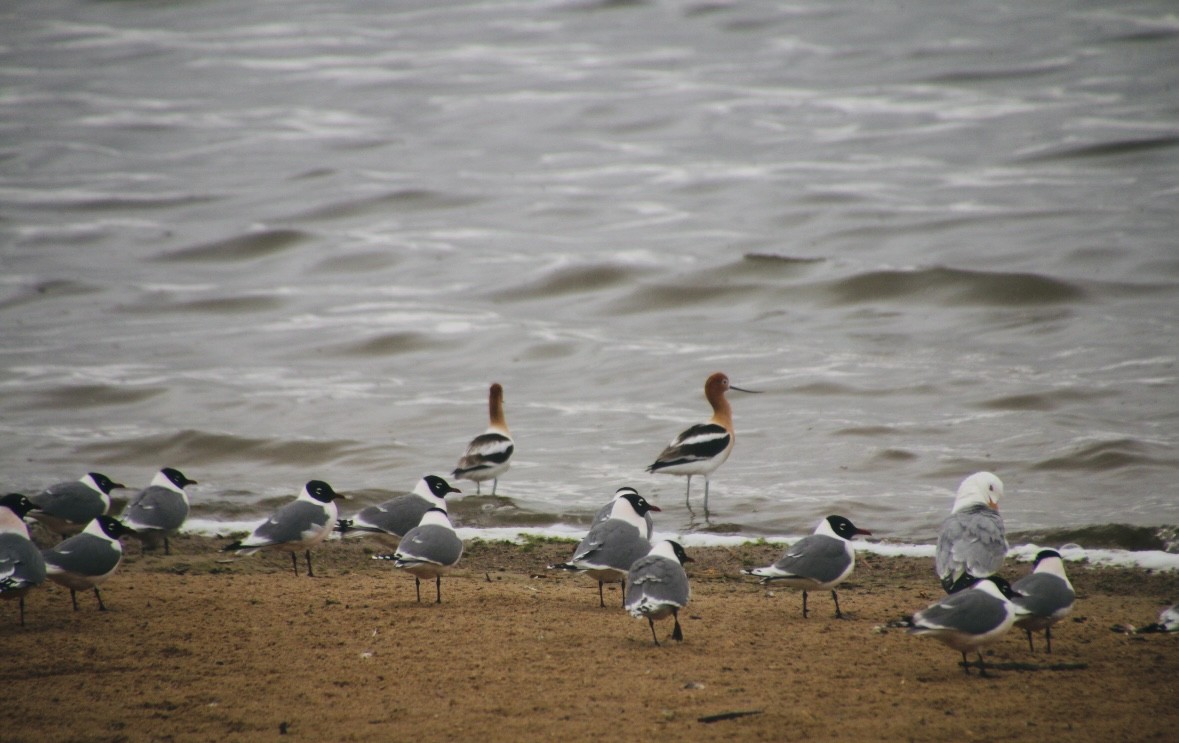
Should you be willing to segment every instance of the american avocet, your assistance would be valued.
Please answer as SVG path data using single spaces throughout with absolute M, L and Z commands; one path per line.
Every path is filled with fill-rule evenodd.
M 977 581 L 970 587 L 945 597 L 938 602 L 913 615 L 910 620 L 909 634 L 932 636 L 962 654 L 964 672 L 969 674 L 968 652 L 978 652 L 978 665 L 981 677 L 987 675 L 980 648 L 1002 636 L 1025 611 L 1009 600 L 1014 596 L 1010 584 L 1003 578 L 993 575 Z
M 166 466 L 155 475 L 147 488 L 139 492 L 128 506 L 122 520 L 127 526 L 135 531 L 142 541 L 145 549 L 155 549 L 162 539 L 165 554 L 170 554 L 169 535 L 176 533 L 189 516 L 190 504 L 184 488 L 197 482 L 188 478 L 176 469 Z
M 574 551 L 569 562 L 551 565 L 549 569 L 560 569 L 585 573 L 598 580 L 600 605 L 604 608 L 603 584 L 607 582 L 622 582 L 624 604 L 627 572 L 636 560 L 648 554 L 651 548 L 645 516 L 650 511 L 661 511 L 635 492 L 629 489 L 613 502 L 609 518 L 593 525 Z
M 1000 479 L 990 472 L 978 472 L 966 478 L 959 486 L 950 516 L 944 521 L 940 531 L 935 556 L 935 570 L 945 590 L 950 593 L 971 585 L 977 578 L 984 578 L 997 572 L 1002 566 L 1008 548 L 1003 520 L 998 511 L 998 500 L 1004 495 L 1004 486 Z
M 298 575 L 296 551 L 305 550 L 308 576 L 313 577 L 310 549 L 326 538 L 334 528 L 338 517 L 338 510 L 335 500 L 345 498 L 333 490 L 326 482 L 314 480 L 307 483 L 295 500 L 279 508 L 248 537 L 223 547 L 221 551 L 234 551 L 240 554 L 249 555 L 261 550 L 278 550 L 291 552 L 293 570 Z
M 807 590 L 830 589 L 835 603 L 835 618 L 843 618 L 839 605 L 836 587 L 852 574 L 855 562 L 854 549 L 850 540 L 857 534 L 870 535 L 869 531 L 857 528 L 850 520 L 838 515 L 833 515 L 821 520 L 812 534 L 803 538 L 787 549 L 781 558 L 771 566 L 743 571 L 747 574 L 762 578 L 762 583 L 779 582 L 790 587 L 802 590 L 804 619 L 808 616 L 807 603 Z
M 101 515 L 89 523 L 82 532 L 68 538 L 51 548 L 42 551 L 49 579 L 70 589 L 74 611 L 78 610 L 76 591 L 93 589 L 101 611 L 106 610 L 97 586 L 113 574 L 123 558 L 123 550 L 118 538 L 132 534 L 131 530 L 112 517 Z
M 708 377 L 704 386 L 705 396 L 714 411 L 709 422 L 694 425 L 680 433 L 659 455 L 654 463 L 647 468 L 647 472 L 687 476 L 686 498 L 690 508 L 690 486 L 692 475 L 703 475 L 705 479 L 704 509 L 707 514 L 708 507 L 709 481 L 711 473 L 728 459 L 735 442 L 731 408 L 724 394 L 730 389 L 749 393 L 760 392 L 732 386 L 724 373 L 717 372 Z
M 21 627 L 25 625 L 25 603 L 24 598 L 28 591 L 44 582 L 46 578 L 46 565 L 41 552 L 31 540 L 23 519 L 31 511 L 36 509 L 35 505 L 19 492 L 0 497 L 0 598 L 19 601 L 19 614 Z
M 352 518 L 339 520 L 335 529 L 343 534 L 376 534 L 395 546 L 405 534 L 419 524 L 423 515 L 432 508 L 447 510 L 445 496 L 451 493 L 462 493 L 442 478 L 434 475 L 428 475 L 421 479 L 410 493 L 397 496 L 382 503 L 362 509 Z
M 654 627 L 654 621 L 670 616 L 674 619 L 674 627 L 671 637 L 678 642 L 684 640 L 677 612 L 686 606 L 690 598 L 690 586 L 683 562 L 692 561 L 679 543 L 671 540 L 663 540 L 656 544 L 647 555 L 635 561 L 628 572 L 624 608 L 634 617 L 648 619 L 655 645 L 660 645 Z
M 1075 592 L 1066 574 L 1063 560 L 1056 550 L 1042 550 L 1036 556 L 1032 572 L 1011 584 L 1016 596 L 1011 600 L 1017 605 L 1030 612 L 1030 616 L 1018 618 L 1015 625 L 1023 629 L 1027 634 L 1030 651 L 1034 652 L 1032 641 L 1032 631 L 1044 630 L 1048 653 L 1051 654 L 1051 627 L 1071 612 L 1075 602 Z
M 465 453 L 459 460 L 452 476 L 473 481 L 477 483 L 477 495 L 481 493 L 481 483 L 489 479 L 493 480 L 492 495 L 495 495 L 499 476 L 508 470 L 514 449 L 514 443 L 507 425 L 503 410 L 503 387 L 498 383 L 492 383 L 489 392 L 489 427 L 484 433 L 474 438 L 469 444 Z
M 440 508 L 431 508 L 422 515 L 420 523 L 403 536 L 396 552 L 392 555 L 375 555 L 372 559 L 393 560 L 396 568 L 404 569 L 415 577 L 415 587 L 418 603 L 420 603 L 420 582 L 422 578 L 436 578 L 436 603 L 441 603 L 440 586 L 441 575 L 458 563 L 463 553 L 463 543 L 456 533 L 446 511 Z
M 111 506 L 110 492 L 115 489 L 127 487 L 99 473 L 88 473 L 79 480 L 63 482 L 52 485 L 42 492 L 29 498 L 40 510 L 29 514 L 53 532 L 63 537 L 79 533 L 97 516 L 108 513 Z

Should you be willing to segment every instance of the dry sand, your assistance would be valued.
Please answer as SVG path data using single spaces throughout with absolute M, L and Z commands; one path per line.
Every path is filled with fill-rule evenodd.
M 257 741 L 494 740 L 929 740 L 1173 741 L 1179 730 L 1179 635 L 1124 635 L 1110 630 L 1115 623 L 1151 623 L 1165 601 L 1179 598 L 1179 574 L 1068 565 L 1080 598 L 1074 615 L 1056 627 L 1053 654 L 1029 653 L 1024 634 L 1015 630 L 991 647 L 991 664 L 1028 664 L 1028 670 L 998 670 L 993 679 L 963 674 L 958 654 L 935 641 L 881 626 L 941 597 L 929 560 L 861 556 L 855 574 L 839 593 L 847 620 L 835 621 L 828 592 L 811 593 L 811 618 L 803 620 L 798 592 L 764 588 L 738 574 L 741 568 L 771 562 L 780 548 L 766 544 L 690 550 L 693 599 L 683 617 L 685 642 L 654 647 L 647 624 L 622 612 L 617 586 L 606 592 L 609 609 L 598 608 L 597 583 L 583 576 L 551 573 L 543 566 L 569 557 L 571 543 L 470 543 L 457 573 L 442 580 L 443 604 L 415 603 L 412 578 L 369 558 L 375 543 L 330 543 L 315 550 L 316 578 L 294 577 L 287 553 L 264 553 L 227 562 L 215 549 L 225 542 L 188 536 L 173 541 L 173 555 L 139 554 L 137 544 L 101 591 L 110 611 L 98 613 L 92 592 L 79 596 L 80 612 L 72 611 L 67 590 L 53 584 L 29 594 L 26 628 L 19 627 L 15 602 L 0 602 L 0 741 Z M 1008 564 L 1007 577 L 1019 577 L 1031 566 Z M 735 712 L 755 713 L 707 723 L 708 717 Z

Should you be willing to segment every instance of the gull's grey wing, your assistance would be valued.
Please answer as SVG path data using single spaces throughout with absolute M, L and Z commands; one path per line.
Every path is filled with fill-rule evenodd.
M 301 500 L 289 503 L 282 507 L 265 522 L 257 527 L 249 538 L 243 542 L 245 548 L 302 541 L 304 537 L 304 533 L 314 525 L 322 527 L 327 524 L 328 516 L 323 507 Z
M 35 504 L 47 515 L 78 524 L 84 524 L 105 513 L 106 505 L 100 493 L 79 481 L 73 481 L 52 485 L 41 493 L 29 498 Z
M 628 610 L 637 605 L 645 598 L 649 601 L 683 607 L 688 603 L 690 593 L 688 577 L 682 566 L 677 562 L 658 555 L 648 555 L 635 561 L 628 574 L 625 606 Z
M 789 548 L 773 567 L 796 576 L 812 579 L 819 583 L 825 583 L 836 579 L 846 570 L 850 560 L 843 540 L 820 534 L 813 534 L 803 538 Z
M 913 622 L 915 627 L 943 628 L 972 635 L 983 635 L 1001 625 L 1007 616 L 1007 609 L 1004 602 L 984 592 L 977 590 L 964 590 L 948 596 L 940 602 L 914 615 Z
M 1018 594 L 1011 602 L 1038 617 L 1048 617 L 1073 604 L 1075 600 L 1075 593 L 1063 579 L 1049 573 L 1031 573 L 1012 584 L 1012 590 Z
M 122 556 L 121 550 L 115 548 L 110 541 L 87 533 L 81 533 L 63 541 L 51 549 L 43 550 L 42 554 L 47 565 L 55 567 L 65 572 L 86 576 L 102 576 L 117 568 Z
M 404 563 L 425 562 L 443 565 L 453 565 L 460 559 L 463 549 L 462 541 L 453 530 L 437 524 L 425 524 L 412 529 L 403 537 L 395 554 L 397 560 Z
M 576 549 L 570 563 L 575 564 L 584 563 L 623 571 L 627 571 L 636 560 L 650 552 L 650 544 L 635 526 L 620 519 L 610 519 L 593 527 Z
M 422 498 L 415 495 L 403 495 L 391 499 L 380 504 L 363 509 L 354 517 L 354 522 L 361 527 L 370 526 L 385 532 L 401 537 L 419 524 L 422 515 L 433 506 Z
M 44 582 L 46 578 L 46 569 L 43 556 L 35 544 L 22 535 L 13 533 L 0 533 L 0 592 L 35 586 Z
M 982 504 L 951 514 L 943 523 L 939 536 L 935 557 L 935 569 L 943 584 L 953 584 L 964 572 L 980 578 L 992 575 L 1001 568 L 1008 548 L 1002 518 L 997 512 Z
M 157 529 L 167 531 L 175 531 L 181 527 L 189 514 L 189 506 L 180 494 L 167 488 L 156 486 L 151 486 L 141 492 L 127 509 L 123 520 L 133 529 Z

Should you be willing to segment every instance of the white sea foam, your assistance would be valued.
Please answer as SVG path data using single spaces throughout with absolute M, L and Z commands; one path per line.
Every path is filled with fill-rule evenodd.
M 1088 549 L 1075 545 L 1059 549 L 1066 562 L 1087 562 L 1095 565 L 1115 567 L 1135 567 L 1153 570 L 1179 570 L 1179 555 L 1156 550 L 1138 551 L 1111 549 Z M 585 534 L 585 528 L 572 525 L 556 525 L 542 528 L 504 527 L 474 528 L 457 528 L 457 534 L 464 540 L 504 541 L 520 544 L 531 538 L 560 538 L 578 540 Z M 655 532 L 653 540 L 673 538 L 687 548 L 718 547 L 736 547 L 754 542 L 787 545 L 799 540 L 803 535 L 757 538 L 736 534 L 690 533 L 681 535 Z M 894 542 L 875 542 L 856 540 L 854 544 L 858 552 L 891 557 L 915 557 L 934 558 L 935 545 Z M 226 537 L 234 532 L 250 532 L 260 521 L 217 521 L 205 519 L 189 519 L 186 531 L 196 535 Z M 1043 547 L 1033 544 L 1012 546 L 1007 557 L 1020 562 L 1031 562 Z

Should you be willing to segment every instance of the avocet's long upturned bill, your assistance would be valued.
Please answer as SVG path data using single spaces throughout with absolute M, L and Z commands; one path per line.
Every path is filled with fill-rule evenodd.
M 112 490 L 127 487 L 99 473 L 91 472 L 76 481 L 68 481 L 55 484 L 29 499 L 41 509 L 30 514 L 51 531 L 64 537 L 79 533 L 93 520 L 99 516 L 108 513 L 111 506 L 110 494 Z
M 704 386 L 705 396 L 714 411 L 709 422 L 694 425 L 680 433 L 659 455 L 654 463 L 648 466 L 647 472 L 687 476 L 686 498 L 690 504 L 690 488 L 692 475 L 702 475 L 705 480 L 704 510 L 708 510 L 709 481 L 711 473 L 727 460 L 734 446 L 735 438 L 731 407 L 725 395 L 729 389 L 751 393 L 760 392 L 732 386 L 724 373 L 717 372 L 708 377 Z
M 446 511 L 440 508 L 432 508 L 423 513 L 419 525 L 408 531 L 402 538 L 397 551 L 392 555 L 375 555 L 372 559 L 394 560 L 394 567 L 405 570 L 415 576 L 415 589 L 418 603 L 420 603 L 420 579 L 434 577 L 436 584 L 436 603 L 441 603 L 440 579 L 443 574 L 458 563 L 463 553 L 463 543 L 456 533 Z
M 280 550 L 290 552 L 294 571 L 298 576 L 297 551 L 305 550 L 308 577 L 313 575 L 310 549 L 325 539 L 335 526 L 338 516 L 335 500 L 345 498 L 333 490 L 325 481 L 312 480 L 305 485 L 295 500 L 281 507 L 255 529 L 250 536 L 223 547 L 221 551 L 235 551 L 246 556 L 261 550 Z
M 419 481 L 410 493 L 397 496 L 382 503 L 362 509 L 351 519 L 341 519 L 337 525 L 337 530 L 344 534 L 376 534 L 395 547 L 404 535 L 419 524 L 423 515 L 432 508 L 447 510 L 445 496 L 451 493 L 462 493 L 442 478 L 434 475 L 428 475 Z
M 671 540 L 664 540 L 657 543 L 647 555 L 635 561 L 628 572 L 626 583 L 624 607 L 633 617 L 648 619 L 655 645 L 660 645 L 654 627 L 654 621 L 671 616 L 674 621 L 672 640 L 683 641 L 682 629 L 678 620 L 678 611 L 686 606 L 690 598 L 689 580 L 682 563 L 692 561 L 679 543 Z
M 991 472 L 980 472 L 967 477 L 959 486 L 950 516 L 944 521 L 939 534 L 935 557 L 935 570 L 945 590 L 952 593 L 971 585 L 978 579 L 992 575 L 1002 567 L 1008 547 L 1003 520 L 998 511 L 998 501 L 1004 494 L 1003 482 Z
M 37 507 L 22 494 L 14 493 L 0 498 L 0 598 L 19 601 L 19 617 L 21 626 L 25 626 L 25 603 L 24 598 L 28 591 L 42 584 L 47 577 L 45 561 L 41 552 L 31 540 L 23 518 Z
M 661 511 L 631 489 L 613 502 L 609 518 L 594 525 L 579 544 L 568 562 L 548 566 L 552 569 L 563 569 L 587 574 L 598 580 L 600 606 L 604 608 L 603 584 L 607 582 L 621 582 L 625 604 L 626 575 L 634 562 L 649 553 L 651 548 L 645 516 L 649 511 Z
M 147 488 L 139 492 L 129 505 L 122 521 L 141 537 L 145 549 L 155 549 L 162 540 L 165 554 L 170 554 L 169 535 L 177 533 L 189 515 L 189 500 L 184 488 L 197 482 L 188 478 L 177 469 L 165 467 L 155 475 Z
M 916 635 L 928 635 L 962 653 L 964 672 L 969 674 L 968 652 L 978 652 L 978 665 L 981 677 L 987 675 L 981 651 L 982 647 L 994 641 L 1008 631 L 1023 611 L 1010 600 L 1014 595 L 1010 585 L 1005 579 L 994 575 L 977 581 L 971 586 L 945 597 L 940 601 L 913 615 L 909 632 Z
M 1016 581 L 1011 585 L 1016 596 L 1011 600 L 1029 614 L 1016 620 L 1016 625 L 1026 631 L 1030 651 L 1034 652 L 1032 631 L 1044 630 L 1047 652 L 1051 654 L 1051 627 L 1072 612 L 1075 601 L 1075 592 L 1066 574 L 1063 561 L 1059 553 L 1054 550 L 1042 550 L 1036 556 L 1032 573 Z
M 495 495 L 499 477 L 510 468 L 510 459 L 514 451 L 514 443 L 505 420 L 503 405 L 503 387 L 498 383 L 492 383 L 489 392 L 489 426 L 485 432 L 471 440 L 465 453 L 459 460 L 452 476 L 459 479 L 467 479 L 477 483 L 477 495 L 481 493 L 481 482 L 488 480 L 494 481 L 491 495 Z
M 90 522 L 82 532 L 66 539 L 51 548 L 42 551 L 49 579 L 70 589 L 74 611 L 78 610 L 76 591 L 93 588 L 101 611 L 107 610 L 97 586 L 112 575 L 121 562 L 124 553 L 118 538 L 133 535 L 132 531 L 114 518 L 102 515 Z
M 819 522 L 813 534 L 803 538 L 787 549 L 781 558 L 771 566 L 743 571 L 747 574 L 761 578 L 763 583 L 778 582 L 790 587 L 802 590 L 804 619 L 808 616 L 807 601 L 808 590 L 830 589 L 835 603 L 835 618 L 843 618 L 839 605 L 836 587 L 852 574 L 855 561 L 854 549 L 850 540 L 857 534 L 870 535 L 870 531 L 858 528 L 843 516 L 831 515 Z

